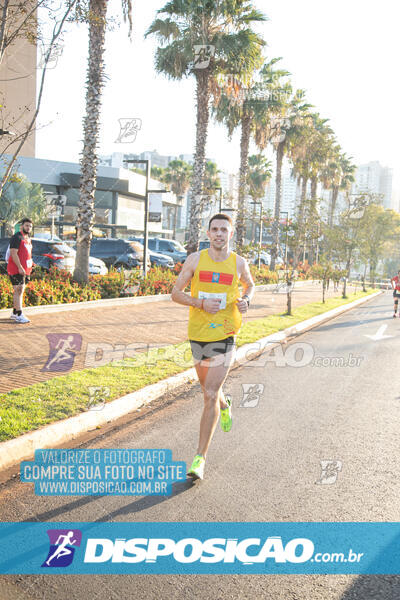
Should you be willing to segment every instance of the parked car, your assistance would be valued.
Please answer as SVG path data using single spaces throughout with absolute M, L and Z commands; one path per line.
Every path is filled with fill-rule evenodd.
M 93 257 L 94 256 L 89 256 L 89 274 L 92 275 L 100 274 L 101 275 L 105 275 L 108 273 L 108 269 L 105 263 L 101 259 Z M 67 240 L 66 242 L 76 254 L 76 240 Z
M 139 242 L 115 238 L 93 238 L 91 242 L 91 255 L 102 260 L 108 267 L 112 266 L 117 269 L 123 268 L 128 270 L 137 267 L 142 266 L 143 260 L 143 247 Z M 147 264 L 150 266 L 150 259 Z
M 148 242 L 149 248 L 152 252 L 156 252 L 171 257 L 175 264 L 179 262 L 185 262 L 187 255 L 186 249 L 180 243 L 175 240 L 166 239 L 162 238 L 149 238 Z
M 171 257 L 160 253 L 151 251 L 149 247 L 148 251 L 148 255 L 150 259 L 151 266 L 160 266 L 168 268 L 173 268 L 175 263 Z M 144 242 L 143 238 L 136 237 L 132 237 L 128 239 L 139 242 L 143 246 Z
M 204 241 L 200 241 L 199 244 L 199 251 L 204 250 L 202 249 L 210 248 L 210 241 L 208 240 Z
M 53 266 L 60 269 L 64 269 L 72 273 L 75 266 L 75 252 L 64 242 L 60 240 L 53 240 L 37 239 L 35 236 L 32 240 L 32 258 L 34 265 L 41 267 L 47 271 Z M 7 273 L 7 268 L 5 262 L 5 255 L 11 238 L 0 238 L 1 272 Z
M 108 270 L 104 262 L 101 260 L 92 256 L 89 256 L 89 274 L 92 275 L 97 274 L 104 275 L 108 273 Z M 76 252 L 75 248 L 76 244 L 76 241 L 70 240 L 64 242 L 57 236 L 51 237 L 51 234 L 45 233 L 40 233 L 35 235 L 35 239 L 42 239 L 44 240 L 62 242 L 68 245 L 71 249 L 76 259 Z
M 270 254 L 264 251 L 260 251 L 260 264 L 265 265 L 270 265 L 271 259 L 271 258 Z M 258 263 L 258 253 L 257 251 L 251 255 L 250 260 L 252 264 L 257 265 Z M 277 264 L 282 264 L 285 262 L 278 256 L 275 260 L 276 265 Z
M 0 274 L 7 274 L 7 265 L 5 259 L 6 252 L 9 244 L 9 238 L 1 238 L 0 241 Z

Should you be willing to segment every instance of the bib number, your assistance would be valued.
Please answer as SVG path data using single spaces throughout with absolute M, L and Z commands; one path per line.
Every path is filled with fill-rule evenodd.
M 27 268 L 31 268 L 33 263 L 32 259 L 27 259 L 26 263 L 27 267 Z
M 226 308 L 227 302 L 227 294 L 225 293 L 211 293 L 207 292 L 199 291 L 198 298 L 201 299 L 217 299 L 221 300 L 220 306 L 219 310 L 222 310 Z

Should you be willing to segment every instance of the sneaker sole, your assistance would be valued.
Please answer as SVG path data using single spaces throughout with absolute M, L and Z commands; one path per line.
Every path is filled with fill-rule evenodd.
M 193 472 L 188 472 L 187 475 L 188 476 L 192 478 L 194 480 L 201 480 L 204 478 L 202 477 L 197 474 Z

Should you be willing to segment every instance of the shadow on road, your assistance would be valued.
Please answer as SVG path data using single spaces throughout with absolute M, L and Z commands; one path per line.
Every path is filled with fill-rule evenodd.
M 174 497 L 191 489 L 194 485 L 192 479 L 187 479 L 184 481 L 175 483 L 172 487 L 172 494 L 168 496 L 147 496 L 141 497 L 137 500 L 110 513 L 96 520 L 95 522 L 108 522 L 117 516 L 140 512 L 169 500 Z
M 372 575 L 360 575 L 348 589 L 341 595 L 341 600 L 399 600 L 400 596 L 400 575 L 388 574 Z M 372 557 L 368 564 L 367 569 L 373 573 L 385 570 L 394 572 L 399 571 L 400 547 L 400 536 L 395 535 L 389 544 L 388 544 L 374 555 L 373 542 L 370 549 Z
M 92 522 L 107 522 L 118 515 L 136 513 L 142 511 L 169 500 L 174 497 L 191 489 L 194 485 L 192 479 L 188 479 L 172 484 L 172 494 L 167 496 L 145 496 L 141 497 L 129 504 L 124 506 L 113 512 L 108 513 L 100 518 Z M 109 495 L 104 496 L 96 495 L 98 496 L 81 497 L 68 503 L 47 511 L 35 515 L 35 519 L 40 522 L 56 520 L 56 518 L 69 512 L 83 507 L 88 504 L 101 498 L 109 498 Z
M 392 314 L 386 318 L 380 316 L 375 318 L 363 319 L 362 314 L 359 319 L 355 319 L 350 321 L 342 322 L 332 322 L 329 324 L 319 327 L 316 331 L 320 332 L 321 331 L 330 331 L 339 328 L 339 329 L 358 326 L 361 324 L 365 324 L 377 322 L 383 323 L 386 321 L 392 321 L 393 319 Z
M 360 575 L 357 579 L 344 593 L 339 600 L 399 600 L 400 596 L 400 575 Z

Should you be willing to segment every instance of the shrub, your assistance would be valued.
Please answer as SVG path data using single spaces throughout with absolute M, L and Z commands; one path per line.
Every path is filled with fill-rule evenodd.
M 0 308 L 11 308 L 13 305 L 13 288 L 10 281 L 8 276 L 0 275 Z
M 100 295 L 101 298 L 116 298 L 120 297 L 125 285 L 125 275 L 123 270 L 119 272 L 112 269 L 107 275 L 94 275 L 89 278 L 90 279 L 89 284 L 92 290 L 96 290 Z
M 271 271 L 267 265 L 263 265 L 259 268 L 255 265 L 250 265 L 250 271 L 256 284 L 263 285 L 274 283 L 278 283 L 278 273 L 275 271 Z

